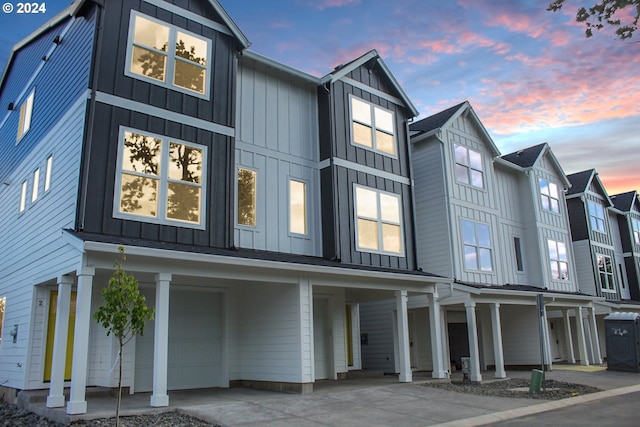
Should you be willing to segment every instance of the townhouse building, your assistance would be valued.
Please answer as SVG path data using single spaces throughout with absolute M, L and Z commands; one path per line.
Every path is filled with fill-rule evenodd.
M 117 385 L 114 364 L 123 361 L 123 385 L 132 392 L 151 392 L 150 406 L 168 406 L 170 389 L 242 386 L 308 393 L 316 380 L 343 378 L 350 369 L 361 369 L 359 303 L 392 297 L 396 302 L 400 381 L 411 381 L 407 316 L 407 295 L 433 295 L 438 284 L 452 281 L 417 269 L 407 121 L 418 113 L 376 51 L 371 51 L 318 79 L 249 51 L 250 42 L 217 1 L 140 0 L 99 2 L 78 0 L 15 47 L 0 81 L 0 104 L 10 106 L 0 120 L 0 234 L 9 254 L 0 261 L 0 296 L 5 304 L 0 349 L 0 376 L 5 387 L 21 390 L 49 389 L 48 407 L 65 407 L 70 415 L 87 412 L 86 387 Z M 155 308 L 155 320 L 119 354 L 115 340 L 91 317 L 101 302 L 100 291 L 112 274 L 120 246 L 126 250 L 126 270 L 135 275 L 148 302 Z M 71 388 L 68 403 L 63 388 Z

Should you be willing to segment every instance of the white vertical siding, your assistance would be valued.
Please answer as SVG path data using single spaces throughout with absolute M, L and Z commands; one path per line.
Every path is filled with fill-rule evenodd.
M 503 345 L 505 365 L 533 365 L 540 364 L 540 351 L 538 319 L 535 306 L 524 306 L 504 305 L 500 307 L 501 313 L 501 318 L 506 320 L 502 324 Z
M 593 258 L 591 251 L 590 245 L 588 240 L 581 241 L 573 242 L 573 247 L 575 255 L 575 260 L 577 276 L 577 280 L 580 285 L 581 292 L 587 295 L 597 295 L 597 289 L 599 285 L 595 282 Z

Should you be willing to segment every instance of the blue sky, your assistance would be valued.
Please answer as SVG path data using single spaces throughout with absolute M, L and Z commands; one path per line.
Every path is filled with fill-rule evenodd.
M 603 31 L 586 40 L 582 25 L 574 22 L 575 10 L 588 0 L 566 0 L 565 11 L 558 13 L 546 12 L 546 0 L 307 0 L 220 0 L 223 6 L 252 43 L 251 50 L 318 77 L 375 47 L 424 118 L 465 100 L 469 101 L 503 154 L 547 141 L 567 174 L 595 167 L 610 195 L 640 188 L 640 90 L 640 43 L 621 42 L 608 31 Z M 5 63 L 12 46 L 67 6 L 69 0 L 48 0 L 46 13 L 34 15 L 0 14 L 0 61 Z

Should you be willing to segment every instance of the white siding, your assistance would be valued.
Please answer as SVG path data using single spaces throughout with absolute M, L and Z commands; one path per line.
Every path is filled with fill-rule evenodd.
M 0 378 L 7 379 L 6 386 L 22 389 L 42 387 L 42 366 L 46 313 L 44 307 L 31 308 L 43 294 L 34 292 L 34 285 L 48 281 L 53 285 L 57 276 L 74 271 L 79 265 L 80 253 L 67 244 L 61 233 L 64 228 L 73 228 L 74 224 L 79 175 L 80 153 L 82 142 L 86 96 L 83 95 L 7 180 L 10 185 L 0 185 L 0 216 L 7 225 L 0 228 L 0 239 L 3 243 L 3 255 L 0 259 L 0 269 L 2 276 L 0 283 L 0 296 L 7 296 L 3 330 L 3 337 L 9 337 L 9 329 L 15 325 L 19 327 L 17 344 L 5 338 L 0 347 Z M 18 212 L 22 182 L 28 180 L 30 197 L 33 180 L 33 171 L 39 166 L 43 172 L 48 155 L 54 155 L 50 191 L 43 193 L 44 179 L 40 180 L 40 197 L 32 204 L 29 196 L 25 212 Z M 31 353 L 29 347 L 30 338 L 33 338 Z
M 594 265 L 592 259 L 591 248 L 588 240 L 582 240 L 584 241 L 573 242 L 573 247 L 575 255 L 575 258 L 577 277 L 581 292 L 587 295 L 597 295 L 597 287 L 600 286 L 596 284 L 594 273 Z
M 538 319 L 535 306 L 524 306 L 504 305 L 500 307 L 502 321 L 503 348 L 505 365 L 533 365 L 540 364 L 540 352 Z

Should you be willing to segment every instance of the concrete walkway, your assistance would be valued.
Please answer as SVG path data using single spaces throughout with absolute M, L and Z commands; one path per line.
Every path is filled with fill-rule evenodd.
M 602 367 L 581 369 L 574 366 L 567 369 L 556 365 L 553 372 L 547 372 L 547 379 L 590 385 L 606 391 L 554 401 L 514 398 L 500 398 L 459 393 L 423 386 L 430 378 L 414 377 L 414 383 L 401 384 L 397 382 L 397 377 L 380 375 L 339 381 L 318 381 L 312 394 L 303 395 L 268 392 L 242 388 L 170 391 L 170 406 L 166 408 L 149 408 L 150 394 L 144 393 L 124 396 L 121 415 L 129 415 L 178 410 L 208 421 L 226 426 L 259 426 L 270 427 L 299 426 L 303 427 L 350 426 L 479 426 L 607 397 L 640 391 L 640 374 L 608 371 Z M 102 395 L 88 397 L 88 414 L 70 417 L 61 409 L 45 409 L 46 392 L 42 400 L 33 392 L 29 409 L 60 422 L 68 423 L 73 420 L 112 417 L 115 413 L 116 398 L 112 396 Z M 509 371 L 508 378 L 530 378 L 530 371 Z M 490 371 L 482 375 L 487 380 L 493 376 Z

